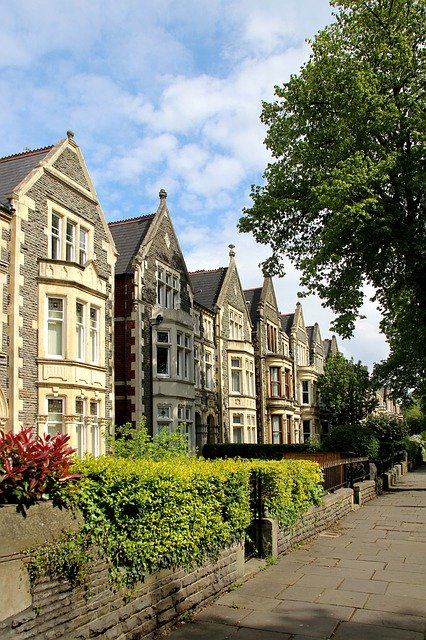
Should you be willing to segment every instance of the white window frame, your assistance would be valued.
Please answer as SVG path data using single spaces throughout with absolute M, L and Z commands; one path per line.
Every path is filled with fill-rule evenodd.
M 76 431 L 77 453 L 78 457 L 82 458 L 87 451 L 86 425 L 85 420 L 85 403 L 84 399 L 80 397 L 75 399 L 75 415 L 79 418 L 76 422 Z M 81 412 L 79 409 L 76 405 L 81 405 Z
M 178 309 L 180 305 L 180 281 L 179 274 L 166 265 L 157 264 L 156 276 L 157 284 L 157 303 L 161 308 Z
M 56 205 L 49 205 L 49 257 L 50 259 L 76 263 L 84 266 L 90 256 L 93 231 L 87 223 L 81 221 L 79 217 L 64 209 Z M 68 232 L 72 229 L 72 233 Z
M 170 377 L 170 351 L 171 347 L 170 338 L 170 330 L 162 329 L 156 331 L 156 373 L 157 377 L 168 378 Z M 160 373 L 158 369 L 159 361 L 159 350 L 164 351 L 166 356 L 165 363 L 165 371 Z M 159 340 L 159 336 L 162 335 L 168 339 L 165 340 Z
M 230 339 L 239 341 L 243 340 L 244 330 L 243 318 L 243 314 L 235 309 L 231 308 L 229 310 L 229 321 L 230 335 Z
M 46 353 L 49 358 L 56 359 L 64 359 L 66 351 L 65 350 L 66 345 L 65 342 L 66 331 L 65 333 L 66 311 L 66 299 L 60 296 L 48 295 L 46 298 Z M 60 351 L 60 353 L 50 353 L 50 340 L 49 338 L 51 330 L 54 326 L 58 327 L 58 332 L 60 336 L 60 349 L 54 351 Z M 62 306 L 61 313 L 62 313 L 61 317 L 55 317 L 51 314 L 54 310 L 50 308 L 50 301 L 60 301 Z
M 242 361 L 241 357 L 231 357 L 231 393 L 237 395 L 242 395 L 243 391 Z
M 245 370 L 246 382 L 246 395 L 251 397 L 255 397 L 255 390 L 254 367 L 254 362 L 249 359 L 245 359 L 245 366 L 246 372 Z
M 78 299 L 76 302 L 75 330 L 76 328 L 76 358 L 80 361 L 84 361 L 86 352 L 86 346 L 85 342 L 86 338 L 86 333 L 85 329 L 86 325 L 86 304 Z M 82 313 L 79 319 L 78 307 L 80 306 Z
M 94 456 L 97 457 L 100 455 L 100 435 L 99 412 L 99 401 L 91 399 L 89 403 L 89 410 L 92 424 L 91 427 L 91 451 Z
M 65 413 L 65 398 L 61 397 L 46 397 L 46 409 L 47 417 L 46 430 L 47 434 L 53 436 L 57 433 L 64 433 L 64 427 L 65 423 L 64 419 Z M 52 402 L 61 403 L 61 411 L 59 412 L 57 411 L 53 412 L 49 410 Z M 48 417 L 53 416 L 57 416 L 61 416 L 61 420 L 52 420 Z
M 302 380 L 301 383 L 301 404 L 307 406 L 305 405 L 310 405 L 311 396 L 310 381 L 308 380 Z
M 89 349 L 90 357 L 90 362 L 93 364 L 98 364 L 99 360 L 100 332 L 100 308 L 94 305 L 90 305 L 89 310 L 89 328 L 90 350 Z

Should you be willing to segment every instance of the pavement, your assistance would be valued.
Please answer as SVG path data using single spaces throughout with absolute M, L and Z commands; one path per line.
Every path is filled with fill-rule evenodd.
M 196 613 L 190 621 L 179 625 L 166 635 L 169 640 L 425 640 L 426 618 L 426 465 L 403 476 L 389 491 L 349 514 L 315 538 L 258 571 L 254 576 L 222 595 L 211 605 Z

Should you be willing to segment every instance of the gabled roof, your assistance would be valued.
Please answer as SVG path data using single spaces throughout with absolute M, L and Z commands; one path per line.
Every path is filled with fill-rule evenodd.
M 290 336 L 292 327 L 293 327 L 294 319 L 295 314 L 293 313 L 291 314 L 281 314 L 280 319 L 281 317 L 281 325 L 283 332 Z
M 120 275 L 128 273 L 132 273 L 132 261 L 146 235 L 155 216 L 155 214 L 148 215 L 121 221 L 113 222 L 108 225 L 112 234 L 119 255 L 117 259 L 115 270 L 116 275 Z
M 53 145 L 41 149 L 28 151 L 1 158 L 0 159 L 0 202 L 7 206 L 8 200 L 6 196 L 16 188 L 20 183 L 46 156 L 52 150 Z
M 194 301 L 199 304 L 213 311 L 214 305 L 216 304 L 227 270 L 227 266 L 213 270 L 202 270 L 190 273 L 189 275 L 194 295 Z
M 247 305 L 247 307 L 252 323 L 253 327 L 256 327 L 257 313 L 259 303 L 261 298 L 262 292 L 262 288 L 253 288 L 255 289 L 244 290 L 244 294 Z
M 306 331 L 308 338 L 309 345 L 312 346 L 314 338 L 314 331 L 315 327 L 313 326 L 308 326 L 307 328 L 306 326 Z

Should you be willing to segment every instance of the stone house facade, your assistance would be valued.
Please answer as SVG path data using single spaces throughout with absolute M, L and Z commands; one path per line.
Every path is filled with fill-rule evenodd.
M 68 132 L 67 138 L 52 146 L 0 159 L 0 200 L 2 204 L 1 229 L 3 308 L 2 357 L 7 360 L 6 375 L 0 372 L 2 388 L 2 416 L 6 429 L 16 431 L 25 426 L 31 426 L 39 433 L 67 432 L 80 456 L 87 452 L 98 455 L 106 449 L 101 433 L 109 428 L 114 412 L 112 356 L 113 311 L 115 247 L 80 149 L 74 140 L 72 132 Z M 8 301 L 7 318 L 4 317 L 5 287 Z
M 263 281 L 263 287 L 244 291 L 247 307 L 250 313 L 253 329 L 252 336 L 255 353 L 258 442 L 278 444 L 298 442 L 300 415 L 299 404 L 295 394 L 294 373 L 293 361 L 290 352 L 290 343 L 289 336 L 283 331 L 272 279 L 268 277 Z
M 179 425 L 185 425 L 191 447 L 195 446 L 194 324 L 193 299 L 190 279 L 166 203 L 167 192 L 160 190 L 160 205 L 154 214 L 117 222 L 110 223 L 109 227 L 116 244 L 119 255 L 116 267 L 115 333 L 116 409 L 116 425 L 120 426 L 126 422 L 136 423 L 145 415 L 148 428 L 154 434 L 164 427 L 173 430 Z
M 254 349 L 252 342 L 252 325 L 236 265 L 234 246 L 229 244 L 229 266 L 211 270 L 201 270 L 190 274 L 195 302 L 212 313 L 214 320 L 214 339 L 215 351 L 210 353 L 215 359 L 215 384 L 218 422 L 215 437 L 224 442 L 244 442 L 253 443 L 257 441 L 256 402 Z M 212 442 L 211 428 L 208 435 Z
M 293 361 L 295 385 L 295 398 L 300 408 L 300 423 L 295 422 L 293 434 L 294 442 L 305 442 L 310 439 L 318 439 L 322 432 L 320 416 L 319 400 L 317 390 L 317 383 L 319 375 L 323 372 L 324 358 L 324 345 L 322 341 L 318 324 L 307 328 L 304 319 L 302 305 L 298 301 L 294 314 L 281 314 L 281 324 L 283 331 L 289 336 L 290 352 Z

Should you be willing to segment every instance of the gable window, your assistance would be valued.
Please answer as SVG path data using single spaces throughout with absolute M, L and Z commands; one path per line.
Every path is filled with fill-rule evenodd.
M 47 410 L 48 414 L 47 419 L 47 433 L 53 437 L 56 433 L 62 433 L 64 425 L 64 398 L 47 398 Z
M 281 371 L 279 367 L 270 367 L 270 391 L 271 397 L 281 397 Z
M 230 309 L 229 312 L 230 339 L 233 340 L 243 340 L 243 314 L 233 309 Z
M 70 221 L 66 221 L 66 254 L 65 259 L 68 261 L 75 261 L 75 252 L 76 230 L 76 225 Z
M 53 212 L 51 220 L 51 258 L 55 260 L 61 259 L 61 218 Z
M 63 298 L 49 297 L 48 296 L 47 303 L 48 308 L 47 313 L 47 352 L 49 356 L 54 357 L 63 358 L 65 354 L 64 351 L 64 320 L 65 302 Z
M 52 211 L 50 221 L 50 258 L 54 260 L 64 260 L 70 262 L 77 262 L 81 265 L 85 264 L 88 258 L 89 230 L 81 224 L 78 218 L 70 215 L 63 215 L 56 211 Z
M 180 299 L 179 279 L 178 274 L 165 267 L 158 266 L 157 271 L 157 302 L 161 307 L 171 309 L 177 309 L 179 305 Z
M 213 320 L 211 318 L 204 316 L 203 319 L 203 324 L 204 338 L 212 342 L 214 338 Z
M 168 331 L 157 331 L 157 348 L 156 352 L 157 360 L 157 375 L 164 376 L 170 376 L 170 337 Z
M 277 353 L 278 350 L 277 345 L 278 344 L 277 337 L 277 327 L 268 323 L 267 326 L 267 350 L 270 352 Z
M 231 392 L 237 394 L 242 394 L 242 379 L 241 358 L 231 358 Z
M 78 259 L 80 265 L 84 265 L 87 260 L 88 256 L 88 239 L 89 233 L 87 229 L 80 227 L 79 238 L 79 261 Z

